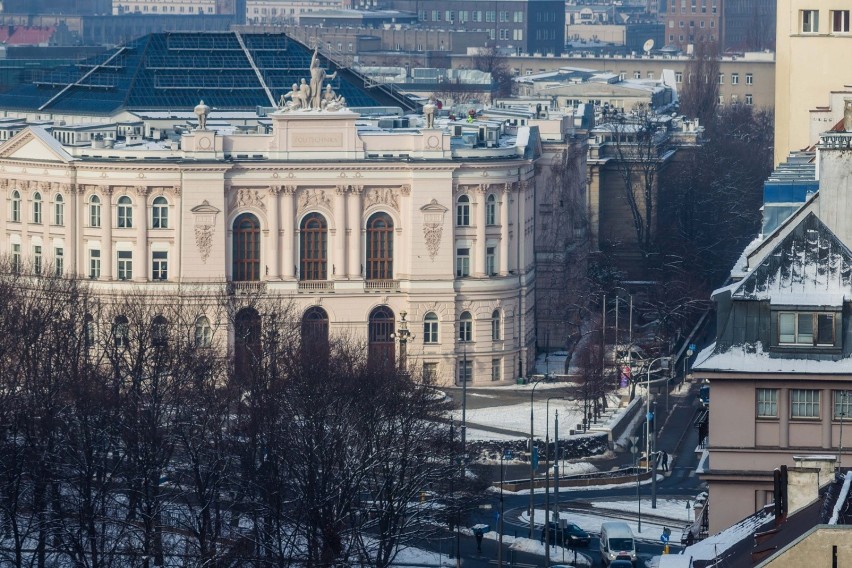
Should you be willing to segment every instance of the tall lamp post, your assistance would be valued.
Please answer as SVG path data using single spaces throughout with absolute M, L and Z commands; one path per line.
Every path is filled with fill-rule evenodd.
M 500 511 L 498 543 L 498 568 L 502 568 L 503 564 L 503 560 L 502 556 L 503 552 L 504 513 L 504 500 L 503 496 L 504 474 L 504 460 L 513 458 L 512 452 L 503 449 L 501 453 L 500 462 Z
M 549 518 L 550 513 L 549 486 L 550 486 L 549 449 L 549 402 L 552 400 L 564 400 L 565 397 L 560 396 L 558 397 L 548 397 L 546 400 L 546 427 L 545 450 L 545 468 L 546 472 L 545 479 L 545 520 L 544 527 L 545 549 L 545 568 L 549 568 L 550 564 L 550 522 Z M 555 481 L 558 485 L 558 480 Z
M 533 539 L 534 531 L 534 520 L 535 516 L 534 507 L 534 493 L 535 469 L 533 457 L 534 451 L 534 395 L 536 387 L 544 381 L 539 380 L 535 382 L 531 391 L 530 402 L 530 437 L 529 441 L 530 459 L 530 494 L 529 511 L 530 517 L 529 538 Z
M 652 508 L 656 508 L 656 460 L 654 460 L 654 465 L 652 469 L 651 464 L 651 453 L 654 448 L 652 442 L 652 438 L 655 434 L 655 428 L 656 424 L 654 414 L 651 413 L 650 406 L 650 399 L 651 369 L 654 363 L 660 361 L 661 368 L 668 369 L 668 362 L 670 358 L 666 357 L 658 357 L 650 362 L 647 370 L 646 393 L 646 470 L 653 470 L 651 475 L 652 493 Z M 654 426 L 653 430 L 651 426 L 653 420 Z M 665 381 L 668 382 L 668 376 Z M 656 404 L 654 408 L 656 411 Z

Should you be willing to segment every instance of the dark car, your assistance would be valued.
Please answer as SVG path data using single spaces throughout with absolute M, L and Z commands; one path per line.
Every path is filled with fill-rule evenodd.
M 634 568 L 633 564 L 630 560 L 620 559 L 616 559 L 609 564 L 609 568 Z
M 558 524 L 550 522 L 548 528 L 550 532 L 550 540 L 552 544 L 556 544 L 563 545 L 568 544 L 572 546 L 588 546 L 590 542 L 590 535 L 576 524 L 572 523 L 566 523 L 564 528 L 560 528 Z

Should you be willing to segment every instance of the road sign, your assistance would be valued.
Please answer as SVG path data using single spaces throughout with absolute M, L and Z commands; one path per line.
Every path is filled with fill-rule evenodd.
M 538 470 L 539 460 L 539 454 L 538 449 L 537 447 L 533 447 L 532 452 L 532 466 L 534 470 Z
M 660 539 L 661 543 L 666 544 L 669 542 L 671 531 L 668 527 L 664 527 L 663 532 L 660 537 Z
M 690 351 L 694 352 L 698 349 L 697 348 L 696 344 L 689 344 L 688 348 L 689 348 Z

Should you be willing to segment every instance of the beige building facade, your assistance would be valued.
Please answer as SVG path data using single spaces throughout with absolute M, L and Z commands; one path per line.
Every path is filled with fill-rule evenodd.
M 186 14 L 211 14 L 222 13 L 216 10 L 222 1 L 219 0 L 113 0 L 113 15 L 132 14 Z
M 498 143 L 500 132 L 483 133 L 483 143 L 460 144 L 451 128 L 417 126 L 397 131 L 379 129 L 345 108 L 340 110 L 294 110 L 274 113 L 256 132 L 199 127 L 184 134 L 178 144 L 148 140 L 140 144 L 65 146 L 41 126 L 28 127 L 0 146 L 0 245 L 15 266 L 88 278 L 96 289 L 109 292 L 143 288 L 159 295 L 179 294 L 183 285 L 206 286 L 236 294 L 264 294 L 292 301 L 295 310 L 333 334 L 344 334 L 366 342 L 373 352 L 394 358 L 399 346 L 394 332 L 404 312 L 414 336 L 408 343 L 407 355 L 446 385 L 465 379 L 475 384 L 507 383 L 526 373 L 534 356 L 534 241 L 535 166 L 540 146 L 535 128 L 521 127 L 510 144 Z
M 848 65 L 847 60 L 852 44 L 850 17 L 852 6 L 845 0 L 825 0 L 817 2 L 810 0 L 783 0 L 778 3 L 777 16 L 776 76 L 778 80 L 775 90 L 775 161 L 776 165 L 784 160 L 789 153 L 815 144 L 817 140 L 810 135 L 809 109 L 829 104 L 828 93 L 841 89 L 852 82 L 852 71 Z

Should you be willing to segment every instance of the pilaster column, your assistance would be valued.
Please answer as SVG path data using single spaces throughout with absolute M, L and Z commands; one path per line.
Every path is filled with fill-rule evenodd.
M 85 187 L 77 184 L 72 184 L 73 200 L 75 207 L 73 220 L 74 224 L 74 229 L 72 232 L 73 240 L 69 242 L 69 264 L 75 272 L 75 273 L 86 279 L 88 275 L 85 266 L 85 251 L 83 237 L 83 233 L 86 223 L 87 209 L 85 203 Z
M 501 195 L 500 210 L 501 236 L 499 254 L 499 275 L 504 276 L 508 275 L 509 245 L 509 206 L 510 190 L 511 184 L 505 184 Z
M 476 197 L 475 212 L 475 233 L 476 239 L 474 257 L 474 277 L 482 278 L 486 276 L 486 241 L 485 237 L 486 215 L 485 198 L 488 185 L 479 185 L 476 189 L 475 193 Z
M 821 398 L 820 400 L 821 404 L 820 415 L 822 417 L 822 448 L 827 449 L 832 448 L 832 437 L 833 419 L 834 415 L 833 410 L 832 389 L 823 389 L 820 394 Z
M 515 238 L 518 244 L 517 249 L 518 250 L 517 265 L 518 274 L 524 274 L 529 263 L 527 256 L 528 247 L 527 244 L 527 235 L 526 204 L 527 192 L 530 182 L 525 181 L 520 184 L 518 193 L 516 194 L 517 214 L 518 222 L 515 231 Z
M 76 265 L 77 251 L 78 249 L 77 244 L 78 218 L 77 214 L 78 208 L 78 194 L 75 186 L 71 184 L 60 184 L 59 189 L 63 196 L 67 205 L 67 209 L 64 221 L 64 229 L 65 235 L 64 237 L 65 275 L 74 275 L 78 274 Z
M 183 229 L 183 216 L 181 186 L 176 185 L 171 188 L 174 196 L 174 206 L 172 212 L 170 212 L 170 227 L 173 227 L 175 232 L 175 241 L 170 255 L 169 280 L 181 281 L 183 272 L 182 261 L 182 255 L 181 255 L 183 243 L 182 233 Z
M 141 281 L 148 281 L 149 256 L 148 248 L 148 204 L 147 200 L 149 193 L 149 188 L 142 186 L 138 186 L 135 188 L 140 207 L 138 211 L 137 230 L 137 243 L 136 250 L 139 254 L 141 258 L 134 262 L 134 280 Z
M 361 204 L 361 197 L 363 190 L 363 186 L 350 186 L 347 201 L 348 212 L 347 217 L 347 228 L 349 251 L 347 276 L 351 279 L 359 279 L 362 277 L 361 270 L 361 232 L 360 228 Z
M 279 194 L 281 191 L 281 186 L 269 186 L 267 194 L 267 199 L 269 215 L 269 236 L 267 240 L 267 250 L 268 270 L 267 279 L 272 280 L 280 280 L 280 269 L 279 262 L 280 248 L 279 237 L 280 233 L 279 224 Z
M 779 426 L 779 448 L 785 448 L 789 447 L 789 419 L 790 415 L 789 400 L 789 390 L 786 388 L 781 388 L 778 392 L 778 404 Z
M 101 216 L 101 224 L 103 228 L 103 233 L 102 244 L 100 253 L 101 257 L 101 278 L 107 280 L 112 280 L 113 270 L 112 272 L 113 263 L 117 261 L 113 256 L 112 235 L 115 218 L 113 207 L 113 189 L 110 185 L 102 188 L 103 194 Z
M 283 191 L 282 213 L 281 218 L 283 226 L 282 239 L 281 247 L 283 252 L 283 266 L 282 275 L 285 280 L 293 280 L 295 276 L 294 249 L 294 236 L 295 232 L 294 215 L 294 197 L 297 187 L 291 185 L 282 187 Z
M 335 188 L 334 209 L 334 224 L 335 226 L 333 238 L 333 256 L 332 260 L 333 268 L 333 279 L 337 280 L 346 278 L 348 272 L 346 262 L 346 240 L 347 236 L 346 211 L 346 186 L 340 185 Z

